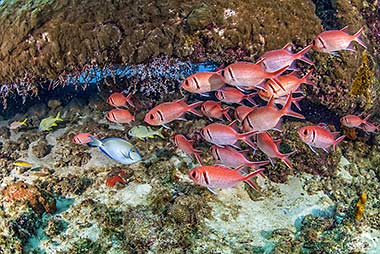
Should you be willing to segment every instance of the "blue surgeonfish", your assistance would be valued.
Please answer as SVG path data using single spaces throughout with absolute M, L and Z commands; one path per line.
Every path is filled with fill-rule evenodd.
M 92 144 L 97 147 L 105 154 L 112 159 L 120 163 L 125 164 L 131 164 L 142 160 L 141 156 L 136 148 L 130 143 L 124 139 L 115 137 L 105 138 L 100 140 L 90 136 L 92 140 Z

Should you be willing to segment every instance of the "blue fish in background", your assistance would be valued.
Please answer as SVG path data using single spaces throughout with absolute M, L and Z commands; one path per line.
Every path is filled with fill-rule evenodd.
M 120 138 L 113 137 L 109 138 L 106 138 L 99 140 L 92 136 L 89 136 L 92 140 L 91 144 L 97 147 L 105 154 L 112 159 L 120 163 L 125 164 L 130 164 L 135 163 L 142 160 L 141 156 L 137 149 L 130 143 L 124 139 Z

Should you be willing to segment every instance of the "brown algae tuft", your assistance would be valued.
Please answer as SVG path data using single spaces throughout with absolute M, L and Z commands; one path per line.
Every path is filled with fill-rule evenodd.
M 370 57 L 366 51 L 365 50 L 362 54 L 362 63 L 359 68 L 357 72 L 357 74 L 352 84 L 351 93 L 352 94 L 358 96 L 363 94 L 366 98 L 368 103 L 370 103 L 370 91 L 374 83 L 375 77 L 374 64 L 371 57 Z

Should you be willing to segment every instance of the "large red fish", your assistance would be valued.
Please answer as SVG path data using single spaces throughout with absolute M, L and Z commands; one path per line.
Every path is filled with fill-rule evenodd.
M 176 134 L 174 137 L 174 142 L 178 148 L 182 150 L 184 152 L 189 155 L 193 154 L 199 163 L 200 164 L 202 164 L 202 162 L 199 154 L 201 151 L 194 149 L 191 141 L 187 140 L 185 136 L 181 134 Z
M 76 135 L 72 138 L 73 143 L 80 144 L 86 144 L 92 142 L 92 138 L 91 140 L 90 136 L 95 136 L 89 133 L 80 133 Z
M 220 188 L 222 189 L 234 187 L 240 182 L 244 181 L 245 182 L 254 189 L 256 189 L 255 185 L 250 179 L 255 176 L 262 173 L 264 169 L 260 169 L 244 176 L 240 172 L 240 168 L 234 170 L 227 167 L 222 166 L 218 165 L 213 166 L 202 166 L 194 168 L 189 172 L 189 177 L 197 184 L 208 188 L 211 192 L 215 193 L 214 190 L 216 188 Z
M 224 86 L 224 82 L 219 75 L 215 72 L 198 72 L 188 77 L 182 82 L 181 87 L 187 91 L 191 93 L 196 93 L 200 94 L 218 90 L 219 89 Z
M 280 76 L 276 79 L 281 83 L 285 90 L 281 89 L 278 85 L 270 80 L 267 81 L 264 86 L 265 90 L 259 90 L 258 95 L 264 100 L 268 101 L 273 94 L 276 104 L 284 104 L 286 100 L 278 100 L 278 98 L 283 98 L 290 93 L 303 93 L 300 87 L 302 83 L 311 85 L 315 85 L 310 79 L 310 78 L 314 70 L 310 70 L 304 77 L 300 78 L 297 77 L 296 72 L 291 73 L 286 75 Z M 278 103 L 278 101 L 282 102 L 284 103 Z
M 113 93 L 108 97 L 107 102 L 110 105 L 114 107 L 126 107 L 127 102 L 130 106 L 134 107 L 134 105 L 132 101 L 131 100 L 132 93 L 131 93 L 126 96 L 122 93 Z
M 283 154 L 279 151 L 278 146 L 281 141 L 282 140 L 278 140 L 274 141 L 270 135 L 266 132 L 262 132 L 257 135 L 257 147 L 268 156 L 269 159 L 273 166 L 272 158 L 280 158 L 291 170 L 293 169 L 292 165 L 288 159 L 288 155 L 289 156 L 295 152 L 293 152 L 285 154 Z
M 202 114 L 196 110 L 194 108 L 202 104 L 202 101 L 189 105 L 185 103 L 185 98 L 172 102 L 168 102 L 160 104 L 155 107 L 148 112 L 145 116 L 144 121 L 149 124 L 154 126 L 161 125 L 166 126 L 165 124 L 177 119 L 181 119 L 186 112 L 190 112 L 198 116 L 202 116 Z
M 245 94 L 239 90 L 235 88 L 231 87 L 225 87 L 216 91 L 215 95 L 217 99 L 226 103 L 239 103 L 245 99 L 246 100 L 250 102 L 251 104 L 256 105 L 255 101 L 251 98 L 257 95 L 257 93 L 255 92 L 249 94 Z
M 252 131 L 261 132 L 273 129 L 274 130 L 280 130 L 280 126 L 278 125 L 282 116 L 290 116 L 302 119 L 304 119 L 304 116 L 291 110 L 291 104 L 293 99 L 291 92 L 288 96 L 286 103 L 282 109 L 278 109 L 274 104 L 274 99 L 273 95 L 266 106 L 259 107 L 249 113 L 243 121 L 243 129 L 246 131 Z
M 298 130 L 298 134 L 302 141 L 309 145 L 309 146 L 313 152 L 317 154 L 317 152 L 312 147 L 321 148 L 325 151 L 328 152 L 328 150 L 331 145 L 333 146 L 333 150 L 336 151 L 336 145 L 342 141 L 345 137 L 344 135 L 337 138 L 335 137 L 340 133 L 338 132 L 330 132 L 326 124 L 320 124 L 317 126 L 307 126 L 303 127 Z
M 311 60 L 304 56 L 304 54 L 308 52 L 308 51 L 311 47 L 311 45 L 308 46 L 303 49 L 297 53 L 292 53 L 291 49 L 291 45 L 292 44 L 288 43 L 282 49 L 274 50 L 267 52 L 262 56 L 263 60 L 260 63 L 263 68 L 268 72 L 274 72 L 288 66 L 292 67 L 292 69 L 295 69 L 294 65 L 294 61 L 298 59 L 299 60 L 303 61 L 313 66 L 313 62 Z
M 217 164 L 220 164 L 229 167 L 233 168 L 237 168 L 243 166 L 251 167 L 251 168 L 256 170 L 257 169 L 261 166 L 266 165 L 270 162 L 268 161 L 264 161 L 254 162 L 250 161 L 245 157 L 243 153 L 238 151 L 233 148 L 227 146 L 225 147 L 221 147 L 214 145 L 211 148 L 212 153 L 214 158 L 215 159 Z
M 222 146 L 227 145 L 233 146 L 239 140 L 241 140 L 250 146 L 255 149 L 256 145 L 248 138 L 256 133 L 256 132 L 239 133 L 233 129 L 234 122 L 227 126 L 219 123 L 213 123 L 203 128 L 201 132 L 202 137 L 207 141 L 216 145 Z
M 347 31 L 348 27 L 347 26 L 339 30 L 333 30 L 325 31 L 321 33 L 313 40 L 312 45 L 313 50 L 320 52 L 330 53 L 333 54 L 337 51 L 342 50 L 346 50 L 355 51 L 351 46 L 351 41 L 355 41 L 365 48 L 367 48 L 363 41 L 359 38 L 363 31 L 362 27 L 358 32 L 353 35 L 348 34 Z
M 267 72 L 260 66 L 260 62 L 256 63 L 257 64 L 246 62 L 239 62 L 228 65 L 227 67 L 220 71 L 220 74 L 225 83 L 234 86 L 238 87 L 239 89 L 243 89 L 250 90 L 258 88 L 263 88 L 263 83 L 268 79 L 270 79 L 277 83 L 278 83 L 275 78 L 285 71 L 289 67 L 287 66 L 275 72 Z M 263 61 L 264 59 L 260 60 Z
M 257 106 L 253 107 L 250 107 L 243 105 L 236 107 L 234 114 L 235 118 L 238 122 L 242 122 L 249 113 L 253 111 L 253 110 L 257 108 Z
M 112 122 L 124 124 L 123 123 L 131 124 L 130 123 L 135 120 L 135 118 L 128 110 L 124 109 L 113 109 L 107 113 L 106 116 L 107 119 Z
M 202 104 L 201 109 L 202 113 L 211 120 L 211 119 L 215 118 L 216 119 L 223 120 L 223 115 L 225 116 L 228 121 L 233 121 L 228 113 L 230 107 L 223 108 L 221 105 L 221 102 L 217 102 L 209 100 L 210 101 L 206 101 Z

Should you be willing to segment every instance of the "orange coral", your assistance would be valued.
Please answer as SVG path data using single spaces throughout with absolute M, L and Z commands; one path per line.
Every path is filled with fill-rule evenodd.
M 365 204 L 367 200 L 367 195 L 366 193 L 362 193 L 356 205 L 355 219 L 358 220 L 360 220 L 362 217 L 364 212 Z
M 122 170 L 119 170 L 116 175 L 112 175 L 108 177 L 107 177 L 106 181 L 106 185 L 109 187 L 113 187 L 117 184 L 126 184 L 127 182 L 124 177 L 126 177 L 126 173 Z

